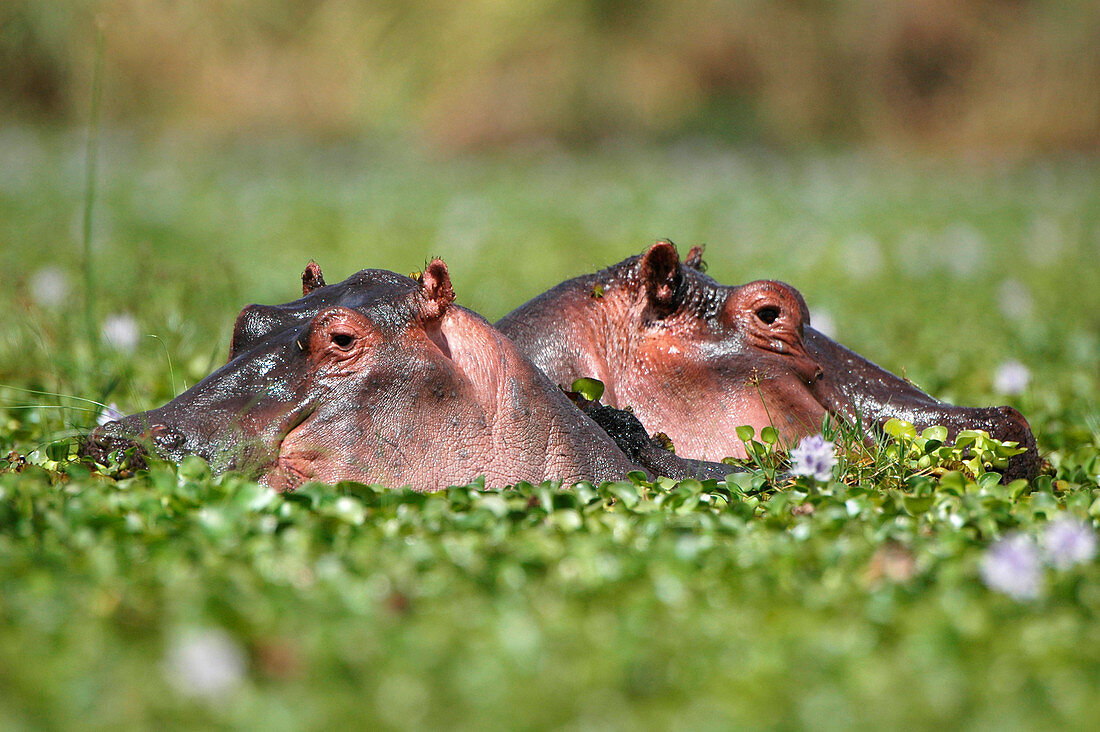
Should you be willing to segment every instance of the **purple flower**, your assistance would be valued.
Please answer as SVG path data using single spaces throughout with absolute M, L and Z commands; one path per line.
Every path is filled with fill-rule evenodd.
M 797 447 L 791 450 L 790 455 L 792 462 L 791 474 L 798 476 L 807 476 L 823 482 L 828 481 L 832 476 L 832 471 L 837 462 L 834 452 L 835 443 L 825 440 L 821 434 L 805 437 Z
M 1018 601 L 1036 599 L 1041 593 L 1043 576 L 1039 553 L 1034 541 L 1026 535 L 1015 533 L 1007 536 L 993 544 L 986 553 L 981 563 L 980 572 L 983 581 L 991 589 L 1005 594 Z
M 1017 395 L 1023 393 L 1027 388 L 1031 379 L 1031 374 L 1025 365 L 1015 360 L 1009 360 L 1000 365 L 994 375 L 994 386 L 997 391 L 1006 395 Z
M 1077 564 L 1091 561 L 1097 554 L 1097 537 L 1091 526 L 1067 515 L 1062 515 L 1048 523 L 1042 536 L 1041 541 L 1045 559 L 1052 566 L 1058 569 L 1065 569 Z
M 96 423 L 101 426 L 109 422 L 121 420 L 126 416 L 120 411 L 116 403 L 112 402 L 104 406 L 102 410 L 97 416 Z

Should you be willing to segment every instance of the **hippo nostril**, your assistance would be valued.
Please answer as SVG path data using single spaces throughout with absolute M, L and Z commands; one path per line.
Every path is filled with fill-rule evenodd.
M 183 434 L 162 424 L 158 424 L 150 427 L 150 437 L 157 446 L 164 449 L 174 449 L 179 447 L 185 442 L 185 438 Z
M 768 306 L 758 309 L 756 313 L 757 318 L 767 325 L 771 325 L 779 318 L 780 312 L 779 308 L 772 306 Z

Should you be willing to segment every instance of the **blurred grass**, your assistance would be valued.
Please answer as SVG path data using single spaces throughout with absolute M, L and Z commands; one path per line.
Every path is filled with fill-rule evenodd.
M 783 146 L 853 142 L 998 156 L 1098 147 L 1100 128 L 1100 6 L 1088 0 L 923 0 L 901 3 L 852 0 L 825 2 L 555 0 L 451 2 L 256 0 L 216 3 L 116 0 L 8 0 L 0 10 L 0 106 L 6 116 L 70 123 L 84 118 L 89 90 L 94 27 L 106 33 L 106 114 L 125 125 L 304 131 L 320 136 L 397 135 L 450 151 L 550 140 L 574 144 L 626 136 L 650 141 L 702 134 Z
M 1020 605 L 981 586 L 976 569 L 990 540 L 1014 529 L 1035 533 L 1055 514 L 1100 515 L 1100 163 L 1089 157 L 1051 158 L 1009 165 L 852 153 L 788 156 L 694 140 L 664 147 L 610 145 L 581 154 L 549 146 L 506 155 L 433 156 L 413 148 L 255 136 L 245 141 L 194 134 L 151 136 L 116 128 L 101 135 L 99 201 L 92 235 L 99 319 L 130 312 L 143 335 L 132 350 L 106 348 L 95 361 L 81 314 L 80 275 L 85 137 L 12 125 L 0 130 L 0 359 L 0 460 L 13 449 L 52 469 L 0 470 L 0 727 L 200 726 L 292 728 L 345 725 L 400 727 L 778 727 L 1089 726 L 1098 700 L 1098 563 L 1049 575 L 1044 600 Z M 459 489 L 433 497 L 355 486 L 315 487 L 281 498 L 236 475 L 215 480 L 194 460 L 119 482 L 50 459 L 49 446 L 93 421 L 98 408 L 69 396 L 116 402 L 127 412 L 159 405 L 224 361 L 234 316 L 248 302 L 282 302 L 299 296 L 301 269 L 314 257 L 332 283 L 365 266 L 411 272 L 435 254 L 448 261 L 460 302 L 494 319 L 566 277 L 593 270 L 645 249 L 657 236 L 708 247 L 709 272 L 724 283 L 779 277 L 803 291 L 818 323 L 831 318 L 837 339 L 942 397 L 968 404 L 1014 403 L 1028 416 L 1057 472 L 1018 495 L 1004 487 L 935 490 L 929 509 L 914 511 L 901 494 L 869 485 L 747 497 L 691 485 L 646 490 L 619 483 L 588 492 L 526 487 L 501 493 Z M 174 648 L 190 632 L 226 634 L 243 663 L 242 678 L 209 698 L 189 696 L 173 675 Z M 1019 396 L 996 394 L 993 372 L 1010 357 L 1024 362 L 1035 378 Z M 56 268 L 71 286 L 61 301 L 43 300 L 42 271 Z

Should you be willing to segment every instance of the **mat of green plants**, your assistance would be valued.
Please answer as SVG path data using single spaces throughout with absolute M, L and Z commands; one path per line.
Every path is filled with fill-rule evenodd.
M 985 159 L 942 161 L 882 153 L 781 154 L 691 142 L 656 149 L 621 143 L 575 153 L 548 147 L 455 158 L 389 146 L 108 132 L 100 141 L 94 195 L 88 196 L 84 135 L 6 127 L 0 135 L 0 467 L 0 728 L 140 727 L 699 728 L 1087 727 L 1100 715 L 1100 581 L 1094 530 L 1100 506 L 1100 160 L 1074 157 L 1008 163 Z M 365 266 L 411 272 L 436 255 L 447 260 L 460 303 L 494 319 L 559 281 L 638 253 L 661 236 L 686 247 L 705 242 L 710 275 L 731 285 L 765 277 L 789 281 L 806 296 L 815 323 L 855 350 L 946 400 L 969 405 L 1011 404 L 1028 416 L 1048 465 L 1038 480 L 1001 485 L 980 458 L 900 426 L 870 446 L 836 432 L 840 461 L 830 480 L 768 480 L 789 448 L 753 434 L 762 468 L 722 483 L 629 480 L 597 486 L 459 487 L 433 495 L 364 484 L 310 485 L 282 496 L 239 474 L 214 476 L 198 458 L 117 477 L 75 460 L 75 440 L 112 404 L 126 413 L 158 406 L 224 361 L 234 317 L 249 302 L 278 303 L 297 297 L 304 264 L 315 258 L 332 283 Z M 1053 527 L 1069 528 L 1077 544 L 1057 541 Z

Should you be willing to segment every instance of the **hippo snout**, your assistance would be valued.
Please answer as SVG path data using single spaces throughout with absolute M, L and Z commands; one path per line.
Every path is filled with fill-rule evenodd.
M 1025 448 L 1026 452 L 1010 459 L 1008 468 L 1004 474 L 1005 483 L 1018 478 L 1032 479 L 1038 475 L 1042 462 L 1034 435 L 1026 418 L 1015 408 L 1008 406 L 992 407 L 993 416 L 990 432 L 993 437 L 1005 441 L 1016 441 L 1021 448 Z
M 185 436 L 177 430 L 166 425 L 157 423 L 147 425 L 134 422 L 137 415 L 122 420 L 108 422 L 98 427 L 89 434 L 81 446 L 80 451 L 81 456 L 86 456 L 102 464 L 109 462 L 110 456 L 130 451 L 129 465 L 133 468 L 146 468 L 146 459 L 150 450 L 167 455 L 185 444 Z

